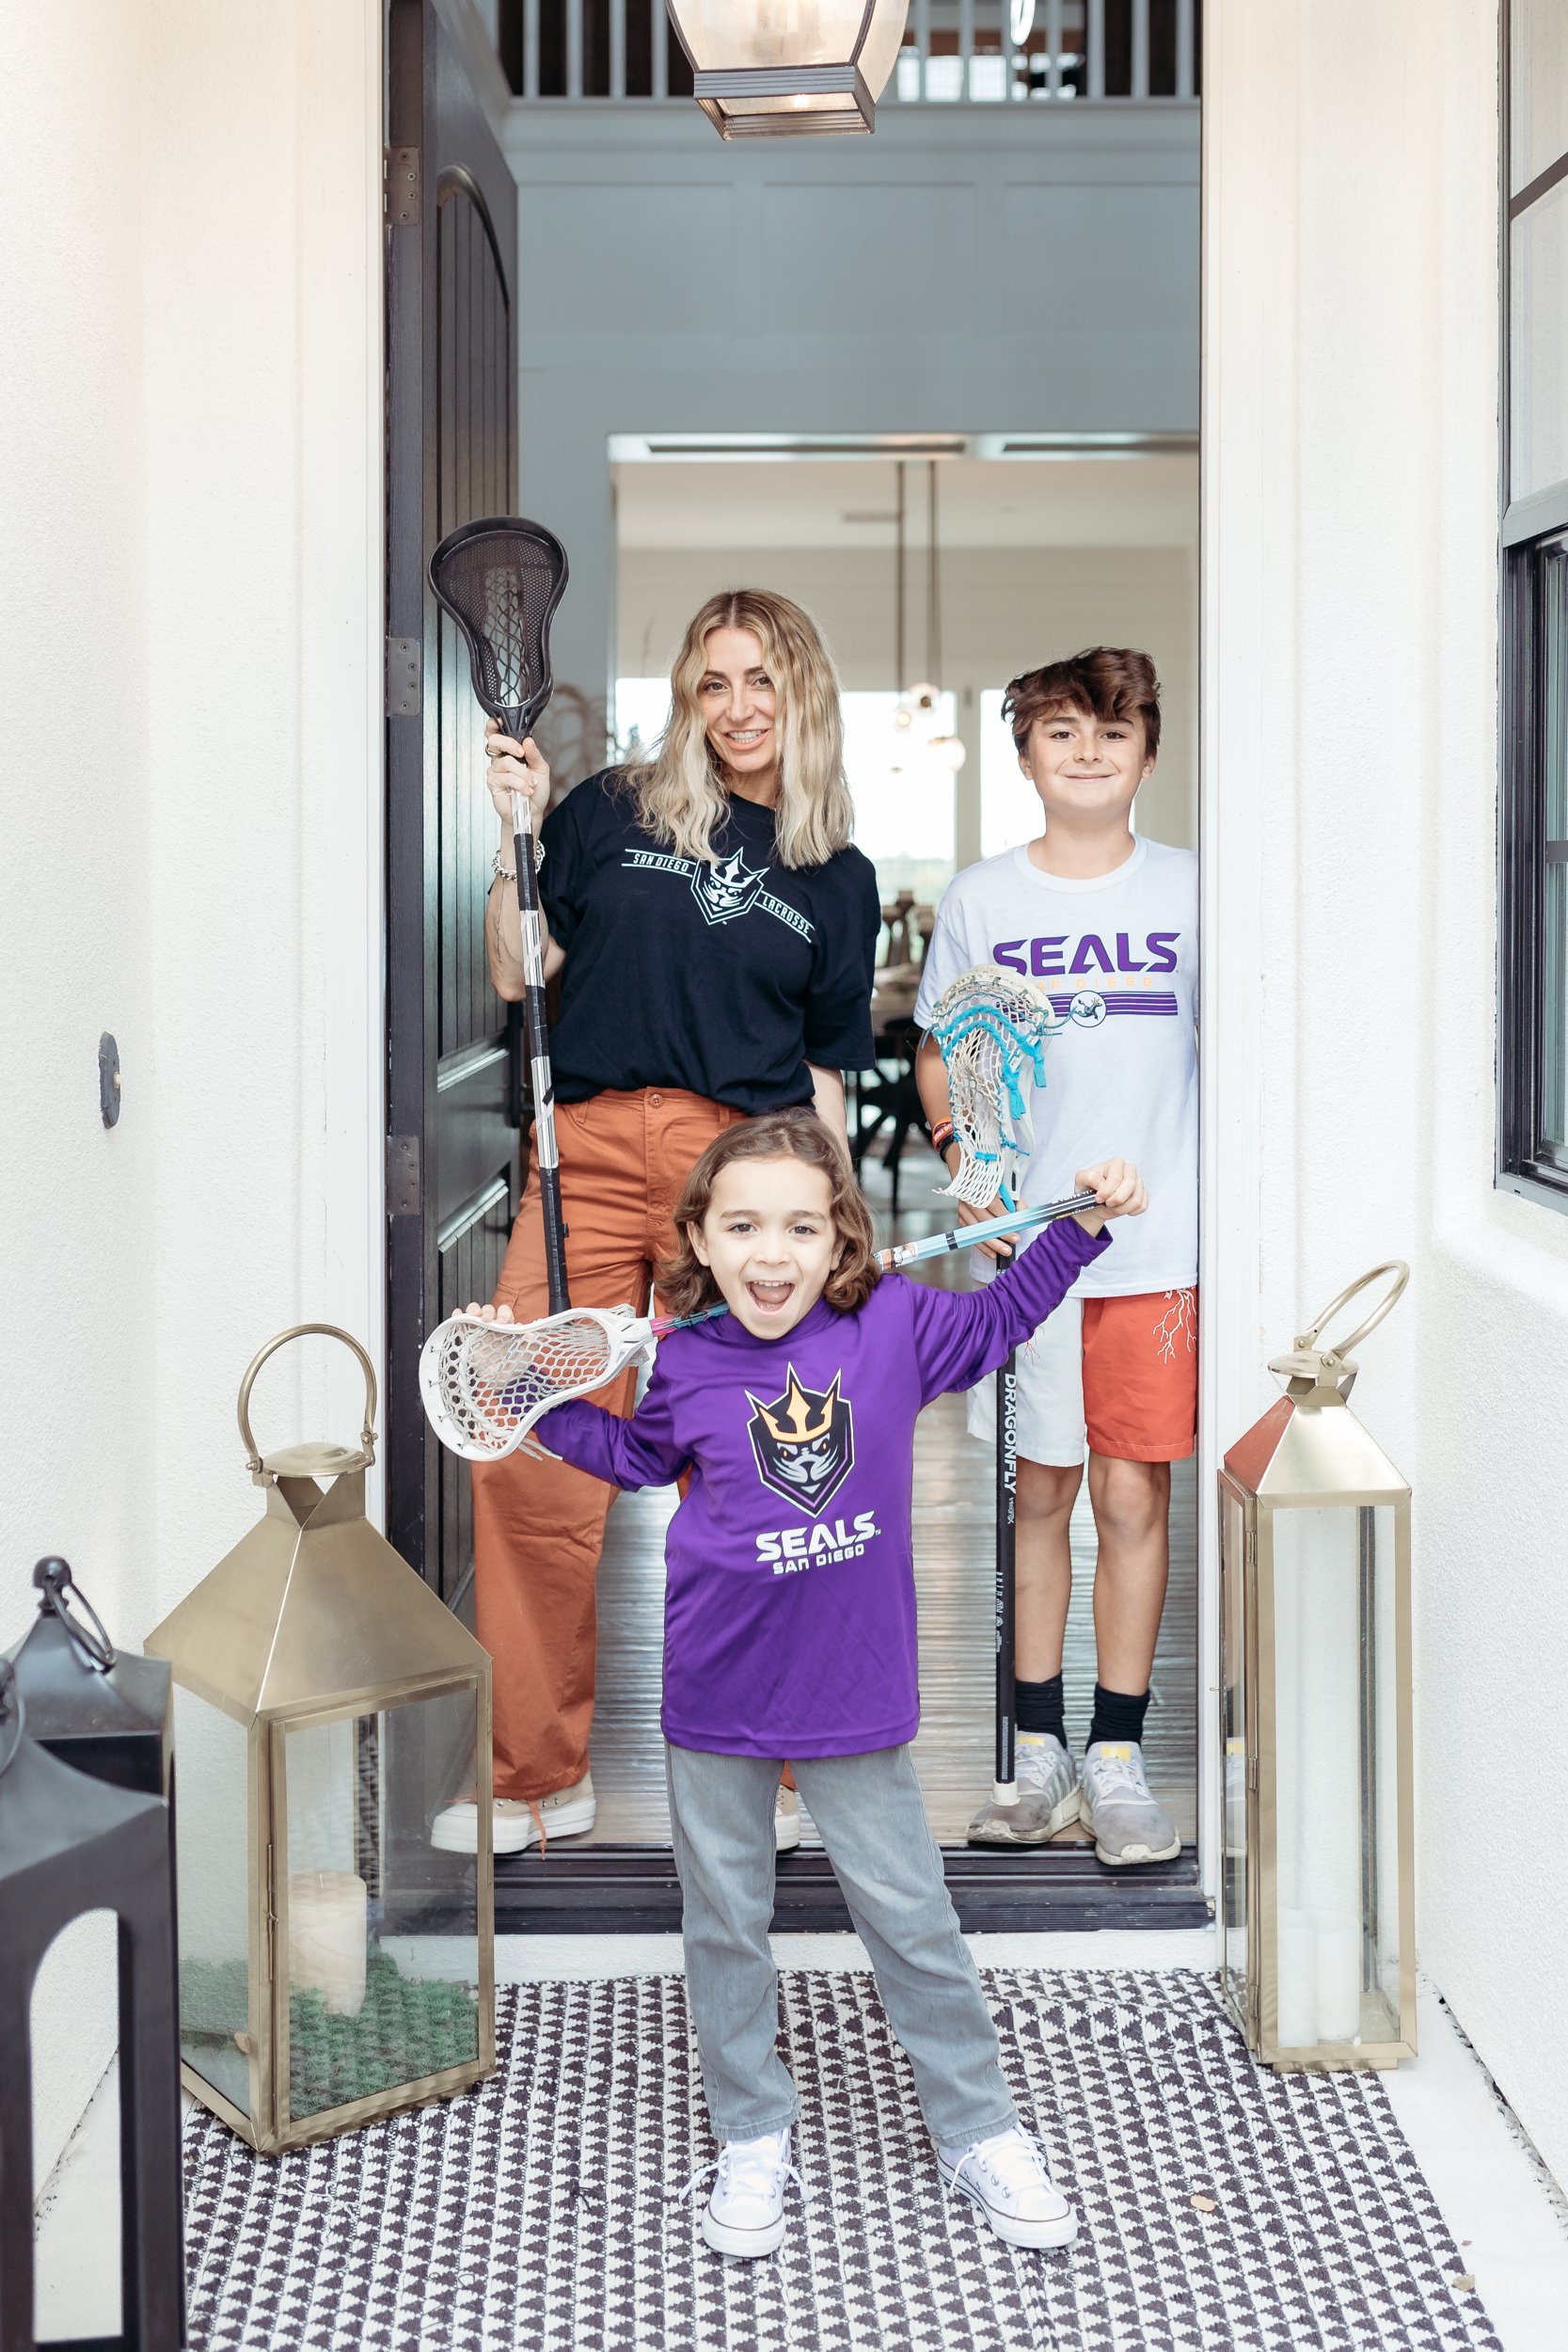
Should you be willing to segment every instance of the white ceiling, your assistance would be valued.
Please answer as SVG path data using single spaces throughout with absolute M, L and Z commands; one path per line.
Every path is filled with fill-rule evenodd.
M 794 458 L 615 463 L 619 544 L 638 549 L 824 548 L 893 550 L 896 473 L 890 458 Z M 944 458 L 938 463 L 939 532 L 942 548 L 1133 547 L 1196 546 L 1198 462 L 1195 452 L 1016 459 Z M 912 463 L 906 470 L 909 547 L 925 546 L 927 469 Z

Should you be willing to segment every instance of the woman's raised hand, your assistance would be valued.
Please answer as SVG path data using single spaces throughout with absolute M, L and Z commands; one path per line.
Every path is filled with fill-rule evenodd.
M 531 737 L 520 743 L 502 733 L 499 722 L 489 718 L 485 723 L 486 779 L 494 805 L 511 831 L 512 793 L 520 792 L 531 802 L 534 829 L 541 823 L 548 803 L 551 779 L 549 767 Z
M 476 1317 L 485 1321 L 506 1324 L 514 1321 L 513 1309 L 507 1304 L 498 1308 L 492 1305 L 482 1305 L 476 1301 L 470 1301 L 465 1311 L 470 1317 Z

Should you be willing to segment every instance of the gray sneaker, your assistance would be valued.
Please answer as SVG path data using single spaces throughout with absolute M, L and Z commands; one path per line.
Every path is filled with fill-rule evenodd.
M 1019 1845 L 1042 1843 L 1078 1820 L 1080 1805 L 1078 1780 L 1072 1758 L 1054 1735 L 1018 1734 L 1016 1744 L 1018 1801 L 1013 1806 L 990 1803 L 973 1820 L 966 1835 L 970 1842 Z
M 1171 1818 L 1152 1796 L 1147 1782 L 1142 1749 L 1138 1743 L 1101 1741 L 1089 1747 L 1083 1766 L 1080 1818 L 1095 1837 L 1096 1854 L 1101 1863 L 1114 1867 L 1148 1864 L 1175 1858 L 1180 1853 L 1180 1839 Z

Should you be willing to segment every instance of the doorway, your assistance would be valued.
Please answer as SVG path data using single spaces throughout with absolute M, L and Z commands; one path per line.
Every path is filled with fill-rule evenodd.
M 633 755 L 659 732 L 668 707 L 668 666 L 689 612 L 717 588 L 748 584 L 781 589 L 815 613 L 841 668 L 858 840 L 877 865 L 885 908 L 876 1013 L 879 1065 L 858 1078 L 862 1098 L 895 1085 L 932 909 L 956 870 L 1031 837 L 1039 818 L 1001 717 L 1002 688 L 1014 672 L 1090 643 L 1140 644 L 1153 653 L 1164 691 L 1160 766 L 1135 814 L 1139 832 L 1196 849 L 1197 479 L 1191 441 L 954 435 L 815 450 L 809 440 L 767 450 L 754 437 L 689 453 L 676 437 L 619 437 L 611 446 L 616 523 L 616 646 L 610 723 L 619 750 Z M 1145 1744 L 1153 1786 L 1175 1818 L 1184 1846 L 1180 1861 L 1117 1877 L 1072 1836 L 1033 1851 L 968 1848 L 964 1831 L 989 1791 L 991 1772 L 993 1513 L 990 1454 L 966 1429 L 962 1397 L 932 1406 L 921 1422 L 914 1500 L 924 1720 L 914 1756 L 965 1925 L 1038 1924 L 1044 1900 L 1053 1924 L 1196 1924 L 1205 1918 L 1197 1865 L 1197 1487 L 1194 1460 L 1174 1468 L 1170 1574 Z M 592 1753 L 598 1822 L 554 1871 L 529 1857 L 497 1880 L 502 1913 L 549 1904 L 553 1925 L 672 1925 L 676 1917 L 657 1716 L 664 1539 L 673 1496 L 622 1496 L 610 1514 L 598 1582 L 598 1693 Z M 881 1242 L 913 1238 L 951 1223 L 942 1170 L 918 1130 L 872 1137 L 862 1170 Z M 1069 1741 L 1082 1748 L 1094 1683 L 1094 1522 L 1085 1492 L 1071 1524 L 1074 1590 L 1065 1662 Z M 809 1818 L 800 1852 L 781 1859 L 779 1925 L 842 1926 L 843 1913 Z M 892 723 L 900 691 L 917 675 L 939 687 L 941 728 L 963 745 L 962 766 L 911 762 Z M 946 1260 L 931 1278 L 967 1285 L 969 1261 Z

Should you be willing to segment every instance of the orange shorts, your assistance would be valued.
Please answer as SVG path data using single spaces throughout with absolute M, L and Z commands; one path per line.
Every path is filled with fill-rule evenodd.
M 1195 1451 L 1197 1371 L 1197 1295 L 1195 1287 L 1130 1296 L 1081 1298 L 1073 1293 L 1019 1351 L 1017 1362 L 1017 1450 L 1022 1458 L 1062 1468 L 1082 1464 L 1085 1447 L 1107 1457 L 1163 1463 L 1186 1458 Z M 994 1440 L 994 1383 L 988 1380 L 970 1392 L 967 1422 L 972 1435 Z

